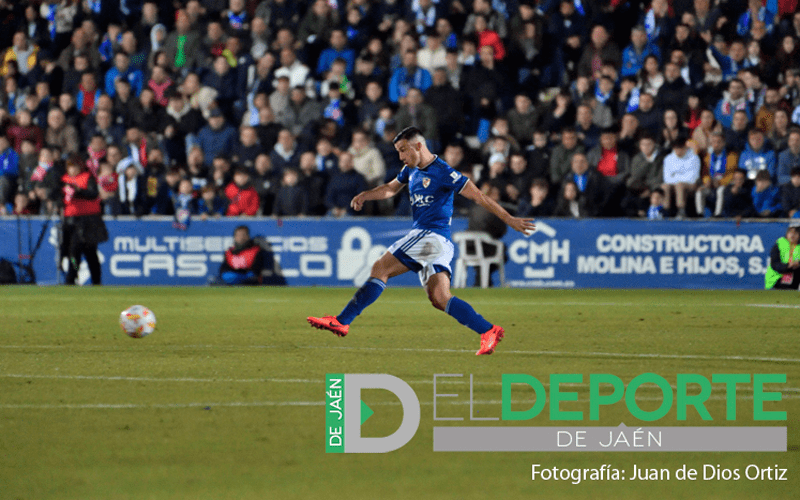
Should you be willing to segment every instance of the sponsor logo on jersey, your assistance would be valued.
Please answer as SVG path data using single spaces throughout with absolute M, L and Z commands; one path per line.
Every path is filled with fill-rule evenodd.
M 412 206 L 419 207 L 426 207 L 431 205 L 434 200 L 434 196 L 428 195 L 429 196 L 424 196 L 420 194 L 415 194 L 410 196 L 410 199 Z

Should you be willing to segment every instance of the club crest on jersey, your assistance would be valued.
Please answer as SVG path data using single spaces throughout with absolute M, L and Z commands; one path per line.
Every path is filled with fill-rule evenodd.
M 430 185 L 431 179 L 427 177 L 423 177 L 422 182 L 422 184 L 423 188 L 427 188 Z

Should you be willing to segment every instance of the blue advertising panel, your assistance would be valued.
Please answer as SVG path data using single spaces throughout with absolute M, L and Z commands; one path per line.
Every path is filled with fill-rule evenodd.
M 544 219 L 537 221 L 537 232 L 530 237 L 511 231 L 504 238 L 508 260 L 505 269 L 507 283 L 513 287 L 540 288 L 658 288 L 761 289 L 771 246 L 785 231 L 788 224 L 779 222 L 687 221 L 652 221 L 616 219 Z M 218 272 L 226 248 L 232 245 L 232 232 L 237 225 L 248 225 L 253 236 L 262 236 L 271 245 L 271 265 L 289 286 L 358 286 L 367 279 L 372 263 L 395 241 L 409 232 L 410 220 L 393 218 L 301 219 L 218 219 L 193 222 L 186 231 L 174 228 L 171 219 L 152 220 L 106 220 L 110 238 L 98 248 L 105 285 L 203 285 Z M 56 222 L 41 218 L 19 219 L 0 218 L 0 256 L 17 263 L 20 254 L 28 256 L 44 227 L 43 241 L 32 264 L 39 284 L 53 284 L 59 281 L 57 266 L 58 231 Z M 392 280 L 392 286 L 420 286 L 416 274 L 408 273 Z M 466 219 L 453 219 L 453 232 L 466 230 Z M 88 282 L 88 271 L 84 264 L 78 280 Z
M 764 274 L 769 262 L 768 253 L 777 239 L 785 234 L 787 223 L 737 223 L 733 221 L 655 221 L 610 219 L 562 220 L 549 219 L 537 221 L 537 232 L 527 238 L 518 234 L 507 234 L 504 239 L 509 257 L 505 270 L 507 279 L 512 287 L 589 288 L 670 288 L 693 289 L 758 289 L 764 287 Z

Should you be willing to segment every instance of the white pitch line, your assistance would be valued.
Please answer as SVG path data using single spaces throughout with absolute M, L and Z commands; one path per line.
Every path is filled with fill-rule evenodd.
M 711 307 L 753 307 L 776 308 L 800 309 L 800 305 L 786 304 L 765 304 L 753 303 L 749 304 L 727 303 L 708 303 L 702 302 L 678 304 L 670 303 L 660 303 L 646 304 L 638 302 L 599 302 L 577 301 L 539 301 L 532 299 L 529 301 L 523 301 L 517 300 L 511 301 L 484 299 L 479 299 L 470 300 L 470 304 L 489 306 L 505 305 L 516 306 L 585 306 L 612 307 L 644 307 L 648 308 L 655 307 L 677 308 L 692 307 L 700 307 L 704 308 Z M 430 304 L 425 300 L 382 300 L 381 303 L 394 304 Z
M 205 403 L 182 403 L 160 404 L 137 404 L 135 403 L 123 404 L 14 404 L 0 405 L 0 409 L 143 409 L 164 409 L 187 408 L 222 407 L 258 407 L 281 406 L 322 406 L 326 403 L 322 401 L 259 401 L 254 402 L 227 402 Z
M 144 348 L 151 347 L 160 350 L 210 349 L 225 350 L 243 350 L 256 349 L 260 350 L 286 347 L 290 348 L 294 346 L 263 345 L 215 345 L 211 344 L 203 345 L 190 344 L 184 345 L 150 345 L 142 343 L 137 345 Z M 86 346 L 77 345 L 0 345 L 0 349 L 75 349 L 78 351 L 106 351 L 113 350 L 118 346 Z
M 56 345 L 0 345 L 0 348 L 7 349 L 63 349 L 72 346 Z
M 70 380 L 124 381 L 164 382 L 215 383 L 289 383 L 312 384 L 323 384 L 325 379 L 292 379 L 270 378 L 252 378 L 246 379 L 224 378 L 160 377 L 103 376 L 85 375 L 60 375 L 0 373 L 0 378 L 35 379 Z M 440 377 L 436 383 L 440 385 L 469 384 L 469 379 L 465 377 Z M 800 388 L 790 387 L 774 387 L 773 383 L 768 389 L 772 392 L 795 392 L 800 393 Z M 560 387 L 579 388 L 590 387 L 590 383 L 561 383 Z M 412 385 L 433 385 L 433 379 L 405 381 Z M 503 382 L 489 382 L 473 381 L 473 386 L 501 386 Z M 648 383 L 640 386 L 640 389 L 649 390 L 660 390 L 659 385 Z M 716 384 L 716 386 L 712 386 L 712 391 L 721 392 L 726 389 L 720 384 Z M 753 387 L 744 386 L 737 387 L 737 391 L 752 391 Z M 543 386 L 548 387 L 552 384 L 548 382 L 542 382 Z M 677 390 L 677 385 L 669 384 L 672 389 Z M 691 383 L 690 387 L 696 385 Z
M 740 361 L 800 364 L 800 358 L 789 358 L 746 356 L 735 356 L 676 354 L 644 353 L 585 352 L 581 351 L 543 351 L 501 350 L 500 353 L 505 354 L 564 357 L 586 357 L 632 359 L 666 359 L 689 360 L 718 361 Z M 441 353 L 474 353 L 473 349 L 421 348 L 392 348 L 336 346 L 313 346 L 309 345 L 291 346 L 259 345 L 181 345 L 179 346 L 151 346 L 159 350 L 209 349 L 222 350 L 259 350 L 287 348 L 310 349 L 351 350 L 383 352 L 418 352 Z M 61 349 L 69 346 L 38 346 L 0 345 L 0 349 Z M 80 347 L 78 350 L 105 351 L 111 348 L 95 346 L 96 348 Z
M 0 409 L 172 409 L 230 407 L 291 407 L 324 406 L 325 401 L 253 401 L 251 402 L 217 402 L 201 403 L 197 402 L 187 403 L 148 404 L 134 403 L 108 404 L 103 403 L 45 404 L 0 404 Z M 489 405 L 502 404 L 502 400 L 452 401 L 442 399 L 437 401 L 436 405 Z M 394 402 L 380 402 L 370 403 L 370 406 L 398 406 L 402 403 L 393 401 Z M 636 401 L 662 401 L 662 397 L 637 397 Z M 512 400 L 511 404 L 531 404 L 534 400 Z M 566 401 L 562 404 L 574 403 L 590 403 L 589 399 L 580 399 L 576 401 Z M 727 400 L 727 396 L 711 396 L 706 400 Z M 752 400 L 754 396 L 741 396 L 737 395 L 736 400 Z M 800 399 L 800 395 L 786 395 L 781 399 Z M 421 401 L 420 406 L 433 406 L 433 401 Z
M 133 381 L 156 382 L 184 382 L 207 383 L 317 383 L 324 384 L 324 379 L 291 379 L 269 378 L 240 379 L 226 378 L 202 378 L 180 377 L 173 378 L 112 376 L 70 375 L 42 375 L 20 374 L 4 374 L 0 373 L 0 378 L 62 379 L 67 380 L 90 380 L 113 381 Z
M 744 304 L 749 307 L 772 308 L 779 308 L 796 309 L 800 309 L 800 305 L 780 304 Z

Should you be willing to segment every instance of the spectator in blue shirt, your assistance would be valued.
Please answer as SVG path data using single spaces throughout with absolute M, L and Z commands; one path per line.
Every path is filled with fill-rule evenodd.
M 724 55 L 711 41 L 710 32 L 704 32 L 703 36 L 707 43 L 712 55 L 719 65 L 722 72 L 723 81 L 729 81 L 736 78 L 738 71 L 745 67 L 747 52 L 745 44 L 742 40 L 735 40 L 731 43 L 728 51 L 728 55 Z
M 116 93 L 115 82 L 117 78 L 123 78 L 130 82 L 131 86 L 131 91 L 138 97 L 143 87 L 144 79 L 141 71 L 130 68 L 130 58 L 125 52 L 118 52 L 114 57 L 114 66 L 106 72 L 105 79 L 105 91 L 112 99 Z
M 766 148 L 764 135 L 762 131 L 758 129 L 751 129 L 748 134 L 748 140 L 746 148 L 742 153 L 739 159 L 739 167 L 746 170 L 749 179 L 753 180 L 757 178 L 757 174 L 762 170 L 766 170 L 772 180 L 777 179 L 777 174 L 776 157 L 774 151 L 767 147 Z
M 800 128 L 792 128 L 789 132 L 787 141 L 788 145 L 787 149 L 780 153 L 778 157 L 777 177 L 778 184 L 783 185 L 791 180 L 791 173 L 793 169 L 800 166 Z
M 738 35 L 746 38 L 750 36 L 750 31 L 755 21 L 762 21 L 768 33 L 773 30 L 774 24 L 775 13 L 769 11 L 766 7 L 762 5 L 762 0 L 748 0 L 748 9 L 739 17 L 736 29 Z
M 319 58 L 316 70 L 319 77 L 329 70 L 334 60 L 338 58 L 344 59 L 347 62 L 346 71 L 347 76 L 352 76 L 356 57 L 354 50 L 350 49 L 346 47 L 347 41 L 346 35 L 342 29 L 335 29 L 331 31 L 330 40 L 330 46 L 322 51 Z
M 225 213 L 227 206 L 224 199 L 219 195 L 216 187 L 212 184 L 208 184 L 201 189 L 201 196 L 198 200 L 196 206 L 196 211 L 193 215 L 200 215 L 203 220 L 210 216 L 220 217 Z
M 202 128 L 198 134 L 198 143 L 203 151 L 206 166 L 210 167 L 213 159 L 218 155 L 224 155 L 229 157 L 232 153 L 237 134 L 234 128 L 227 124 L 222 113 L 217 107 L 211 110 L 207 125 Z
M 745 92 L 745 84 L 737 78 L 730 81 L 728 85 L 728 90 L 723 94 L 723 98 L 719 100 L 715 108 L 714 112 L 716 120 L 726 129 L 731 129 L 733 114 L 737 111 L 745 111 L 748 121 L 752 121 L 752 115 L 749 107 L 747 103 L 747 98 Z
M 417 66 L 417 54 L 412 50 L 408 50 L 402 54 L 402 61 L 403 65 L 394 72 L 389 83 L 389 98 L 392 103 L 398 103 L 400 99 L 405 97 L 410 88 L 416 88 L 424 93 L 432 84 L 432 75 L 426 70 Z
M 754 208 L 758 216 L 765 217 L 776 217 L 780 215 L 781 208 L 779 186 L 773 185 L 768 171 L 762 170 L 756 175 L 755 184 L 751 193 Z
M 622 58 L 622 67 L 620 71 L 620 76 L 623 77 L 636 75 L 642 67 L 646 57 L 653 55 L 661 62 L 661 57 L 660 50 L 657 45 L 648 41 L 644 26 L 638 25 L 631 30 L 631 44 L 626 47 L 623 51 Z
M 662 188 L 656 188 L 651 192 L 650 199 L 650 205 L 647 212 L 647 218 L 650 220 L 661 220 L 665 218 L 665 210 L 663 204 L 665 193 Z

